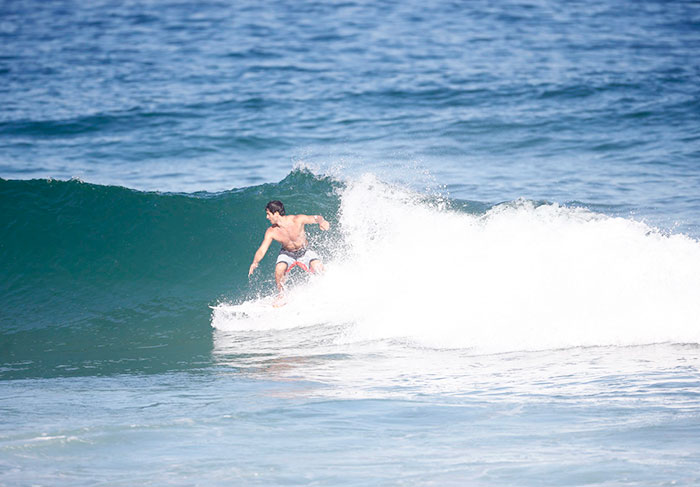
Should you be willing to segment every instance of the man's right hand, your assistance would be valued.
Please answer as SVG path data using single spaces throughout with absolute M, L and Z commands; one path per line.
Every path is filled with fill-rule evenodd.
M 249 269 L 249 273 L 248 276 L 250 277 L 258 266 L 258 264 L 254 262 L 255 263 L 252 263 Z

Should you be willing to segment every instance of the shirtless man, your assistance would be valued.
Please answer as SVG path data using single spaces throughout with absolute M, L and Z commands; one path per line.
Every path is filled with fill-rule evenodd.
M 250 277 L 266 253 L 273 240 L 280 242 L 282 246 L 275 268 L 275 277 L 278 289 L 282 295 L 284 288 L 284 283 L 287 271 L 296 265 L 315 273 L 323 272 L 323 266 L 319 257 L 314 251 L 308 248 L 308 243 L 305 232 L 305 224 L 318 224 L 321 230 L 327 231 L 331 224 L 319 215 L 312 216 L 308 215 L 286 215 L 283 203 L 279 201 L 270 201 L 266 207 L 266 217 L 272 225 L 266 231 L 262 244 L 256 252 L 249 270 Z

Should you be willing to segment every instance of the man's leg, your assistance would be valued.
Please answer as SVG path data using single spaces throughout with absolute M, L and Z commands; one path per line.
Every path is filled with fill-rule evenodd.
M 315 259 L 310 262 L 310 269 L 314 274 L 318 274 L 323 272 L 324 271 L 324 267 L 320 259 Z
M 284 291 L 284 285 L 286 278 L 286 272 L 288 265 L 286 262 L 277 262 L 275 269 L 275 278 L 278 290 L 279 290 L 280 294 Z

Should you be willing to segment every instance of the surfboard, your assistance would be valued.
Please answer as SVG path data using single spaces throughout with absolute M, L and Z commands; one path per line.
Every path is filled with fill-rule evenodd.
M 287 298 L 269 297 L 257 299 L 236 304 L 221 303 L 215 306 L 209 306 L 214 312 L 223 314 L 230 318 L 239 320 L 259 318 L 275 309 L 283 307 L 287 304 Z

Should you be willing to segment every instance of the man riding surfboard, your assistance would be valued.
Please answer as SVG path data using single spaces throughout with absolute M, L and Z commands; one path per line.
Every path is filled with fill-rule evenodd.
M 282 245 L 275 267 L 275 280 L 281 297 L 284 291 L 284 284 L 287 272 L 297 265 L 310 272 L 318 273 L 323 271 L 323 265 L 318 254 L 308 247 L 308 242 L 305 232 L 305 224 L 318 224 L 322 231 L 327 231 L 331 224 L 320 215 L 287 215 L 283 203 L 276 200 L 269 202 L 266 206 L 266 217 L 272 225 L 266 230 L 262 243 L 256 252 L 252 263 L 249 269 L 249 276 L 251 276 L 266 253 L 273 240 L 281 243 Z

